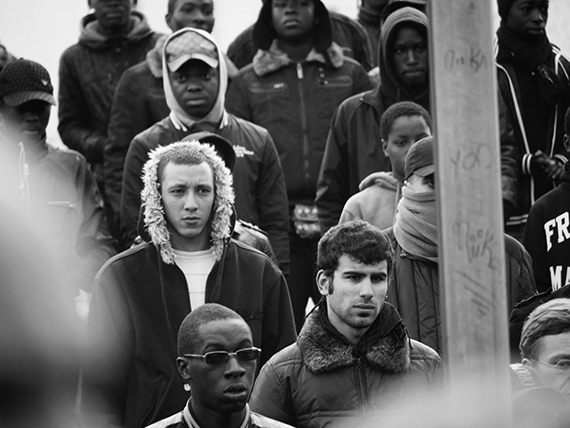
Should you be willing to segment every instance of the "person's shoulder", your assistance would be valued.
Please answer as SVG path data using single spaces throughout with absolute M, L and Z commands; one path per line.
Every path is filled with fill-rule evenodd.
M 252 411 L 250 414 L 250 424 L 248 428 L 292 428 L 291 426 L 282 422 L 264 416 L 260 414 L 256 413 Z M 155 428 L 162 428 L 160 427 L 152 427 Z
M 232 238 L 229 243 L 230 248 L 233 248 L 236 252 L 238 259 L 243 259 L 248 260 L 251 262 L 256 262 L 257 265 L 262 264 L 264 265 L 268 263 L 274 266 L 274 264 L 268 256 L 259 250 L 249 245 Z M 256 265 L 250 265 L 252 268 Z M 276 267 L 274 268 L 278 271 Z
M 236 133 L 247 133 L 245 140 L 251 141 L 251 137 L 255 139 L 252 141 L 258 141 L 254 138 L 260 138 L 264 140 L 270 136 L 269 132 L 264 128 L 245 119 L 236 116 L 228 112 L 229 125 L 228 123 L 227 132 L 228 132 L 230 141 L 234 144 L 234 140 L 231 139 L 231 134 Z
M 344 14 L 334 11 L 329 11 L 329 16 L 331 21 L 331 25 L 335 28 L 336 27 L 340 29 L 348 30 L 362 34 L 363 30 L 361 25 L 355 20 Z
M 146 60 L 145 60 L 133 65 L 125 70 L 125 71 L 121 77 L 121 80 L 125 80 L 138 79 L 142 77 L 146 77 L 148 76 L 153 77 L 149 66 Z
M 171 122 L 170 118 L 166 117 L 138 134 L 134 137 L 131 146 L 139 147 L 154 148 L 163 140 L 165 135 L 175 134 L 175 129 Z
M 297 366 L 301 367 L 303 364 L 303 354 L 301 349 L 297 342 L 294 342 L 279 351 L 272 356 L 265 365 L 271 366 L 273 371 L 278 372 L 286 367 L 293 366 Z
M 76 151 L 71 149 L 48 146 L 48 155 L 53 161 L 57 162 L 61 162 L 69 164 L 75 164 L 83 168 L 87 168 L 88 164 L 86 158 L 80 153 Z
M 152 243 L 141 243 L 130 248 L 108 259 L 103 265 L 97 274 L 97 278 L 101 278 L 110 272 L 119 270 L 132 271 L 137 266 L 141 266 L 141 261 L 156 258 L 157 252 Z
M 439 354 L 433 349 L 427 345 L 423 344 L 423 343 L 413 339 L 410 339 L 410 360 L 427 360 L 437 362 L 441 361 Z
M 345 99 L 338 107 L 339 111 L 344 111 L 345 113 L 349 113 L 354 111 L 360 106 L 365 103 L 365 98 L 369 97 L 374 91 L 374 88 L 366 91 L 355 94 Z
M 147 426 L 146 428 L 181 428 L 186 426 L 184 422 L 183 412 L 177 412 L 177 413 L 159 421 Z

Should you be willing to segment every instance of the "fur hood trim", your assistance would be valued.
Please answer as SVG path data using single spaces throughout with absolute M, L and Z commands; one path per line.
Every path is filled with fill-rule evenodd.
M 297 343 L 302 352 L 304 364 L 311 373 L 318 374 L 340 368 L 354 365 L 356 357 L 353 347 L 343 342 L 328 331 L 319 318 L 316 310 L 307 319 L 297 339 Z M 407 334 L 400 338 L 395 334 L 389 333 L 367 349 L 363 357 L 372 367 L 393 373 L 398 373 L 410 368 L 410 349 Z
M 197 163 L 208 162 L 214 173 L 215 195 L 210 224 L 211 241 L 216 262 L 222 257 L 226 241 L 230 239 L 231 233 L 234 196 L 231 173 L 213 147 L 208 144 L 203 144 L 196 141 L 178 142 L 165 146 L 159 147 L 150 152 L 149 159 L 143 167 L 143 179 L 144 187 L 141 193 L 144 217 L 144 222 L 152 242 L 159 249 L 162 260 L 168 264 L 175 264 L 175 256 L 173 251 L 161 196 L 158 174 L 158 166 L 161 160 L 175 151 L 183 149 L 188 153 L 188 157 L 199 159 Z
M 275 39 L 268 50 L 258 50 L 253 60 L 253 69 L 256 75 L 261 77 L 293 63 L 289 58 L 286 53 L 281 50 L 277 45 L 277 41 Z M 304 62 L 318 62 L 324 65 L 332 65 L 333 68 L 341 68 L 344 62 L 344 58 L 342 50 L 337 44 L 333 42 L 326 51 L 329 62 L 323 53 L 319 53 L 313 48 L 307 56 Z

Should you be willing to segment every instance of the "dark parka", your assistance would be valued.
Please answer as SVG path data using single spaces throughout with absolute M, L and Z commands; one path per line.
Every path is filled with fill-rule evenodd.
M 102 182 L 104 177 L 102 167 L 104 147 L 107 143 L 107 131 L 114 92 L 121 76 L 126 69 L 142 61 L 149 50 L 153 48 L 159 35 L 154 33 L 148 25 L 145 16 L 135 10 L 130 14 L 135 23 L 130 33 L 122 37 L 108 38 L 94 30 L 95 16 L 91 14 L 84 17 L 81 23 L 81 31 L 78 43 L 67 49 L 61 56 L 59 67 L 59 122 L 58 129 L 63 142 L 69 147 L 82 153 L 93 167 L 97 181 Z
M 441 359 L 433 349 L 408 338 L 399 316 L 391 305 L 385 304 L 376 321 L 362 339 L 367 345 L 352 347 L 330 324 L 324 323 L 317 310 L 308 317 L 300 333 L 296 343 L 279 352 L 263 367 L 256 381 L 250 402 L 252 410 L 299 428 L 319 428 L 331 425 L 355 426 L 351 419 L 365 416 L 368 411 L 393 410 L 405 402 L 406 398 L 425 390 L 428 394 L 436 389 L 440 378 Z M 386 332 L 379 337 L 374 336 L 383 326 Z M 366 340 L 367 336 L 375 339 Z
M 290 205 L 301 204 L 313 204 L 318 174 L 325 147 L 326 137 L 330 124 L 330 120 L 339 104 L 348 97 L 371 87 L 371 83 L 364 69 L 353 60 L 344 57 L 337 45 L 333 44 L 327 51 L 331 64 L 326 61 L 325 56 L 313 50 L 304 61 L 296 63 L 289 60 L 286 54 L 278 50 L 274 42 L 269 51 L 258 51 L 253 63 L 241 70 L 230 85 L 226 100 L 227 111 L 266 128 L 274 139 L 283 169 Z
M 392 13 L 386 20 L 382 28 L 378 57 L 382 58 L 379 65 L 381 83 L 374 89 L 348 98 L 337 109 L 332 119 L 318 180 L 316 200 L 320 226 L 323 233 L 331 227 L 337 224 L 344 205 L 348 198 L 359 191 L 358 186 L 361 180 L 373 172 L 391 170 L 389 159 L 384 155 L 381 144 L 380 119 L 385 110 L 393 104 L 400 101 L 413 101 L 421 105 L 429 111 L 429 83 L 426 79 L 425 91 L 415 97 L 405 91 L 396 79 L 396 73 L 393 69 L 392 55 L 388 47 L 400 26 L 406 23 L 425 28 L 427 35 L 428 23 L 426 15 L 412 7 L 406 7 Z
M 438 263 L 417 258 L 405 253 L 395 240 L 395 254 L 394 271 L 390 281 L 387 300 L 394 305 L 402 317 L 411 337 L 433 348 L 439 352 L 443 352 L 443 334 L 441 324 L 440 291 L 439 286 Z M 530 255 L 518 241 L 505 234 L 506 285 L 508 309 L 509 313 L 517 303 L 535 294 L 536 288 Z

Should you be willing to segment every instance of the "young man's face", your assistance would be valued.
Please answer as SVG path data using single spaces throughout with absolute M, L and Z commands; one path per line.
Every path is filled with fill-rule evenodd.
M 427 84 L 429 65 L 428 60 L 427 43 L 426 39 L 414 28 L 410 27 L 403 27 L 398 30 L 397 34 L 392 43 L 392 53 L 395 72 L 400 83 L 407 87 L 421 86 Z
M 174 6 L 173 12 L 166 15 L 166 22 L 173 32 L 175 32 L 183 28 L 189 27 L 204 30 L 211 34 L 214 24 L 214 9 L 213 0 L 178 0 Z
M 219 415 L 228 416 L 244 410 L 253 384 L 256 369 L 257 361 L 240 361 L 235 357 L 230 357 L 227 363 L 215 364 L 207 364 L 204 359 L 186 358 L 190 385 L 192 393 L 192 409 L 200 416 L 209 415 Z M 199 332 L 201 344 L 193 353 L 202 355 L 211 352 L 218 351 L 235 352 L 241 349 L 251 348 L 253 345 L 251 332 L 245 321 L 238 319 L 228 319 L 212 321 L 199 327 Z
M 191 252 L 209 249 L 210 233 L 210 218 L 214 202 L 214 174 L 207 162 L 196 165 L 177 165 L 169 162 L 163 170 L 160 189 L 168 227 L 171 234 L 171 242 L 174 249 Z
M 413 116 L 401 116 L 395 119 L 392 125 L 387 141 L 382 140 L 384 153 L 390 160 L 393 176 L 401 182 L 404 182 L 404 175 L 405 157 L 410 147 L 417 141 L 423 138 L 431 135 L 431 131 L 424 118 L 418 114 Z
M 422 193 L 433 192 L 435 189 L 435 181 L 434 174 L 429 174 L 428 176 L 422 177 L 414 173 L 406 180 L 406 186 L 411 190 L 416 193 Z
M 105 29 L 111 30 L 128 27 L 131 10 L 133 6 L 133 0 L 90 0 L 89 4 L 94 10 L 95 16 L 100 26 Z
M 279 39 L 303 40 L 311 35 L 315 24 L 315 9 L 313 0 L 272 0 L 272 18 L 273 26 L 277 34 Z
M 35 144 L 43 141 L 45 135 L 45 131 L 49 121 L 51 110 L 51 105 L 45 101 L 37 100 L 32 100 L 15 107 L 10 107 L 4 104 L 0 108 L 0 116 L 3 132 L 15 143 L 22 142 L 26 144 Z
M 203 118 L 208 114 L 214 105 L 217 98 L 219 85 L 219 76 L 218 69 L 213 69 L 201 60 L 192 59 L 183 64 L 176 72 L 169 72 L 171 86 L 174 96 L 179 104 L 189 116 L 196 118 Z
M 544 382 L 547 386 L 556 390 L 568 397 L 570 396 L 570 366 L 568 366 L 566 371 L 560 371 L 557 367 L 552 367 L 562 360 L 570 360 L 570 331 L 560 334 L 543 336 L 537 340 L 538 349 L 539 351 L 536 357 L 536 361 L 529 361 L 529 364 L 542 373 Z
M 549 0 L 514 0 L 508 14 L 506 23 L 509 28 L 516 33 L 532 36 L 539 36 L 545 33 L 545 29 L 548 17 Z
M 325 276 L 323 271 L 319 272 L 317 279 L 320 294 L 326 296 L 329 318 L 333 326 L 348 338 L 347 332 L 361 331 L 361 329 L 368 329 L 378 315 L 384 303 L 388 285 L 387 260 L 374 264 L 365 264 L 343 253 L 338 261 L 338 265 L 331 278 Z

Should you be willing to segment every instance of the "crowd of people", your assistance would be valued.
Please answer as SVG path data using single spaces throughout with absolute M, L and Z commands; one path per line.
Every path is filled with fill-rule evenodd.
M 297 427 L 354 426 L 357 418 L 392 416 L 419 394 L 436 395 L 444 389 L 445 347 L 440 302 L 436 173 L 430 92 L 427 0 L 361 0 L 357 20 L 329 11 L 321 0 L 263 0 L 256 23 L 242 32 L 224 53 L 213 36 L 215 0 L 167 0 L 165 20 L 172 34 L 153 32 L 134 0 L 88 0 L 89 12 L 82 20 L 79 41 L 61 54 L 57 95 L 47 70 L 31 58 L 17 58 L 0 44 L 0 203 L 13 218 L 2 227 L 20 231 L 23 222 L 32 222 L 39 236 L 3 237 L 16 254 L 4 264 L 16 272 L 2 275 L 7 326 L 22 297 L 12 291 L 21 285 L 39 297 L 59 282 L 57 297 L 39 299 L 39 313 L 51 314 L 59 303 L 68 309 L 46 319 L 58 328 L 79 294 L 88 296 L 87 316 L 74 315 L 82 342 L 70 353 L 78 356 L 57 385 L 65 384 L 74 403 L 69 427 Z M 502 194 L 506 271 L 504 287 L 508 305 L 515 419 L 523 426 L 567 427 L 570 416 L 570 127 L 570 62 L 546 36 L 549 0 L 497 0 L 501 21 L 496 42 Z M 0 371 L 3 385 L 20 385 L 7 406 L 6 422 L 63 426 L 45 398 L 36 418 L 12 404 L 33 389 L 21 370 Z M 53 106 L 57 106 L 59 133 L 66 149 L 47 145 L 46 128 Z M 38 267 L 46 264 L 57 272 L 38 284 Z M 34 336 L 25 332 L 14 349 L 25 349 Z M 18 366 L 16 351 L 6 355 L 7 367 Z M 44 260 L 28 271 L 31 253 Z M 37 392 L 51 393 L 47 381 Z M 35 250 L 23 257 L 23 245 Z

